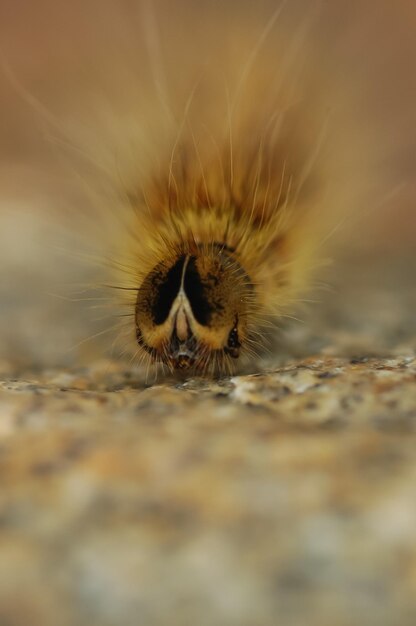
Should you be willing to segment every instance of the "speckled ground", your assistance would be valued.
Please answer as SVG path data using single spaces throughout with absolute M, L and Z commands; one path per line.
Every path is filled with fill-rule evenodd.
M 195 626 L 352 626 L 415 626 L 416 617 L 416 336 L 411 321 L 415 314 L 404 289 L 401 298 L 378 294 L 359 321 L 338 315 L 338 326 L 330 323 L 335 315 L 329 306 L 306 325 L 293 326 L 292 341 L 300 353 L 264 363 L 262 372 L 213 381 L 160 379 L 155 383 L 145 382 L 145 374 L 120 361 L 95 359 L 91 365 L 45 366 L 4 358 L 0 363 L 0 626 Z

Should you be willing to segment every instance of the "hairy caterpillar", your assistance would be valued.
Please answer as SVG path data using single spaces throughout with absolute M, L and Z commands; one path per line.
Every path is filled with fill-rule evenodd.
M 292 314 L 309 289 L 326 253 L 323 243 L 348 212 L 366 204 L 375 161 L 367 117 L 356 117 L 362 98 L 360 80 L 338 70 L 327 53 L 332 47 L 319 41 L 331 8 L 318 3 L 265 1 L 257 5 L 243 0 L 237 10 L 234 2 L 180 0 L 173 9 L 167 0 L 122 2 L 113 15 L 110 4 L 102 9 L 112 28 L 104 55 L 102 85 L 82 100 L 94 111 L 80 132 L 69 124 L 64 139 L 69 136 L 83 157 L 83 178 L 89 178 L 86 162 L 103 173 L 105 194 L 94 188 L 98 231 L 109 225 L 109 237 L 103 246 L 116 274 L 104 281 L 115 287 L 116 300 L 123 306 L 124 335 L 136 358 L 169 368 L 200 373 L 230 372 L 245 358 L 251 359 L 269 342 L 281 318 Z M 88 184 L 94 187 L 97 177 L 95 171 Z
M 121 291 L 127 295 L 128 316 L 127 335 L 135 334 L 138 357 L 169 368 L 200 373 L 231 372 L 242 357 L 252 358 L 262 349 L 280 318 L 291 313 L 308 287 L 322 256 L 321 244 L 360 189 L 365 163 L 363 148 L 359 148 L 360 158 L 350 159 L 359 142 L 347 120 L 338 116 L 339 83 L 333 75 L 328 79 L 316 53 L 307 61 L 304 56 L 312 53 L 305 40 L 310 21 L 304 19 L 289 37 L 279 26 L 283 4 L 262 23 L 258 16 L 253 26 L 247 6 L 236 27 L 228 22 L 220 27 L 214 10 L 202 30 L 206 36 L 220 30 L 224 37 L 206 65 L 198 50 L 190 62 L 189 42 L 178 46 L 185 56 L 170 66 L 171 89 L 165 84 L 161 108 L 169 107 L 169 112 L 152 110 L 152 120 L 164 127 L 146 139 L 158 145 L 157 157 L 136 167 L 127 193 L 131 211 L 130 244 L 122 237 L 122 249 L 116 255 Z

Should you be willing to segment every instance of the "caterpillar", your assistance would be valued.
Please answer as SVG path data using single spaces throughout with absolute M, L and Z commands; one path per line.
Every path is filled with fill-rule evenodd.
M 202 38 L 221 33 L 217 51 L 209 43 L 210 63 L 198 49 L 193 56 L 189 41 L 175 47 L 181 54 L 169 63 L 171 86 L 164 85 L 159 112 L 155 97 L 149 106 L 155 132 L 147 131 L 147 143 L 152 145 L 155 159 L 141 135 L 140 148 L 148 156 L 135 161 L 131 183 L 123 189 L 128 201 L 129 225 L 117 253 L 118 285 L 128 308 L 127 336 L 136 340 L 136 357 L 175 371 L 209 374 L 234 372 L 238 363 L 255 358 L 274 334 L 279 321 L 292 313 L 306 293 L 323 258 L 322 242 L 363 190 L 361 183 L 365 177 L 363 131 L 354 133 L 351 121 L 338 115 L 340 85 L 335 76 L 326 77 L 323 60 L 306 43 L 311 20 L 300 19 L 300 26 L 288 35 L 278 24 L 285 9 L 284 3 L 264 19 L 245 6 L 236 26 L 225 9 L 221 10 L 222 25 L 215 11 L 208 12 L 202 30 L 194 12 L 192 20 Z M 180 30 L 176 21 L 172 32 Z M 192 43 L 199 37 L 192 33 Z
M 85 179 L 91 172 L 85 168 L 93 163 L 96 170 L 89 180 L 95 195 L 94 236 L 101 232 L 110 273 L 105 280 L 122 311 L 122 339 L 134 359 L 177 372 L 211 375 L 234 372 L 243 363 L 253 361 L 270 344 L 282 320 L 293 314 L 306 298 L 326 257 L 325 242 L 347 215 L 368 204 L 380 144 L 372 145 L 373 130 L 366 117 L 357 114 L 366 95 L 357 72 L 350 76 L 336 67 L 320 37 L 332 27 L 323 25 L 331 8 L 319 2 L 238 2 L 202 2 L 179 0 L 173 8 L 167 0 L 123 2 L 113 15 L 110 3 L 101 9 L 111 27 L 111 36 L 101 50 L 104 62 L 101 88 L 88 93 L 93 114 L 82 132 L 67 131 L 82 156 Z

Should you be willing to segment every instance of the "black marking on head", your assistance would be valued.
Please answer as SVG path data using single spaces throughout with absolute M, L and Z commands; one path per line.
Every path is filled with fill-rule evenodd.
M 181 283 L 183 265 L 186 259 L 185 254 L 179 258 L 162 279 L 155 277 L 154 282 L 154 286 L 157 292 L 157 296 L 152 303 L 151 310 L 152 319 L 156 325 L 160 325 L 164 323 L 168 317 L 174 301 L 179 291 Z
M 196 257 L 190 257 L 185 273 L 184 280 L 184 290 L 191 306 L 194 317 L 199 324 L 206 326 L 210 323 L 213 311 L 213 307 L 209 302 L 196 265 Z
M 194 335 L 189 332 L 187 339 L 184 341 L 179 339 L 175 327 L 170 338 L 169 351 L 169 360 L 175 369 L 183 370 L 192 368 L 195 364 L 197 356 L 198 343 Z
M 236 318 L 234 327 L 230 332 L 228 338 L 227 345 L 223 350 L 233 358 L 238 358 L 240 352 L 241 344 L 239 340 L 238 329 L 238 318 Z

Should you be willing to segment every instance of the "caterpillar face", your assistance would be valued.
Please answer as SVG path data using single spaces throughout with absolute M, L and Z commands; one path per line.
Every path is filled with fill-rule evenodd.
M 228 358 L 237 359 L 247 336 L 247 320 L 253 289 L 248 276 L 235 258 L 232 250 L 221 244 L 214 244 L 205 249 L 201 246 L 191 252 L 181 253 L 170 259 L 159 263 L 145 278 L 138 292 L 135 315 L 137 343 L 155 360 L 166 364 L 173 370 L 205 370 L 210 367 L 214 369 L 221 367 Z

